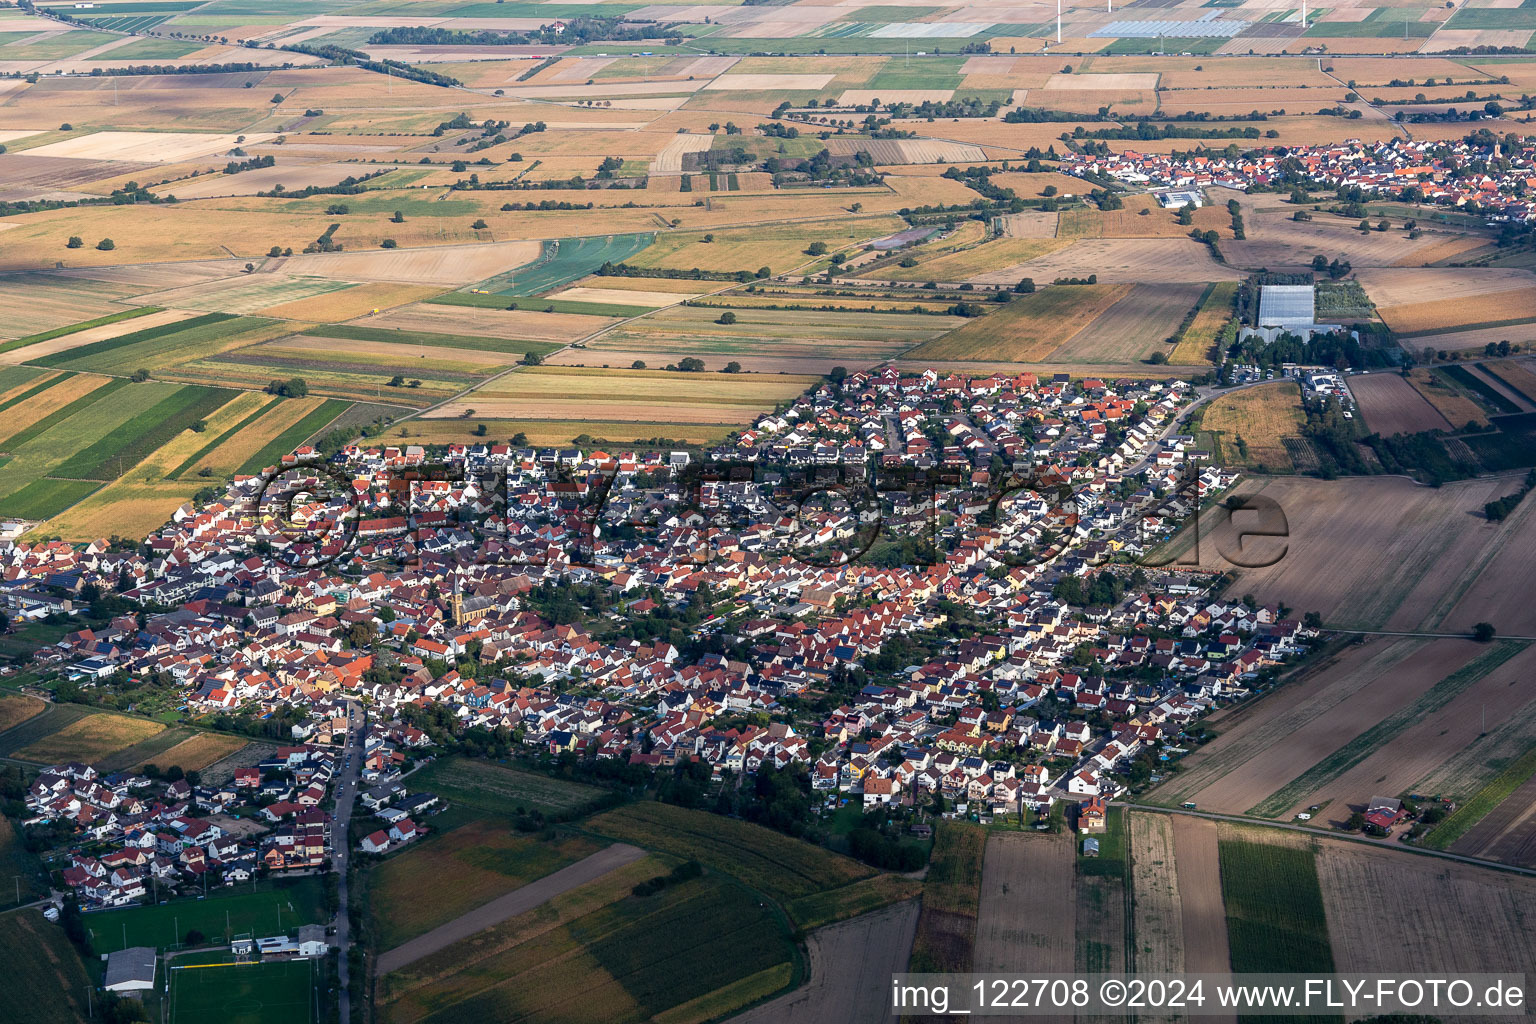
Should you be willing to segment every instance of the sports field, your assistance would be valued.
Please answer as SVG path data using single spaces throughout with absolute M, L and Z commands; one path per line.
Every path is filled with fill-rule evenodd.
M 237 935 L 274 935 L 294 931 L 299 925 L 325 922 L 325 911 L 321 879 L 312 876 L 287 881 L 282 884 L 259 883 L 254 889 L 248 885 L 210 893 L 206 899 L 182 898 L 162 904 L 137 906 L 85 915 L 85 924 L 92 949 L 101 954 L 130 946 L 152 946 L 164 950 L 186 945 L 189 931 L 198 931 L 211 942 L 224 942 Z
M 311 959 L 256 961 L 240 964 L 233 963 L 225 952 L 218 963 L 205 964 L 173 962 L 170 968 L 167 1019 L 170 1024 L 313 1024 L 319 1019 L 317 982 L 323 972 L 323 964 Z

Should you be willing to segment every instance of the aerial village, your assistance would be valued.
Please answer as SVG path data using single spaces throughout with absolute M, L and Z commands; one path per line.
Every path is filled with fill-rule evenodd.
M 887 367 L 826 382 L 710 451 L 643 453 L 521 448 L 492 442 L 443 448 L 350 446 L 328 463 L 303 450 L 261 476 L 236 478 L 220 498 L 182 510 L 143 547 L 8 542 L 0 551 L 0 599 L 19 621 L 77 613 L 94 595 L 110 591 L 139 609 L 38 651 L 36 665 L 68 679 L 86 702 L 150 677 L 174 688 L 186 717 L 285 730 L 275 753 L 217 785 L 63 764 L 42 772 L 27 795 L 30 824 L 55 826 L 55 862 L 85 906 L 117 906 L 169 890 L 238 883 L 256 873 L 312 871 L 350 852 L 329 808 L 341 760 L 359 757 L 368 831 L 357 852 L 379 854 L 430 830 L 434 795 L 409 791 L 409 768 L 434 753 L 433 722 L 512 737 L 511 756 L 609 759 L 655 773 L 702 762 L 716 775 L 803 769 L 823 811 L 852 801 L 921 819 L 938 814 L 1045 820 L 1147 783 L 1198 739 L 1201 716 L 1260 687 L 1317 634 L 1299 610 L 1211 598 L 1218 573 L 1145 557 L 1199 506 L 1217 500 L 1236 481 L 1176 428 L 1195 391 L 1185 382 L 908 374 Z M 367 707 L 358 752 L 348 747 L 347 708 Z
M 1210 150 L 1146 154 L 1127 149 L 1117 153 L 1077 154 L 1062 165 L 1063 172 L 1087 179 L 1111 179 L 1128 184 L 1161 186 L 1182 191 L 1175 194 L 1178 206 L 1190 198 L 1199 206 L 1199 190 L 1213 185 L 1241 191 L 1262 189 L 1299 174 L 1326 190 L 1357 188 L 1362 194 L 1480 212 L 1493 222 L 1525 222 L 1536 218 L 1536 149 L 1521 137 L 1515 144 L 1491 136 L 1483 141 L 1393 138 L 1373 143 L 1354 139 L 1331 145 L 1278 147 L 1239 155 Z

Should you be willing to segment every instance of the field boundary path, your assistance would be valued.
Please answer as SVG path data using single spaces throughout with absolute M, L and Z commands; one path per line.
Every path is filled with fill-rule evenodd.
M 485 904 L 451 921 L 379 955 L 375 970 L 376 976 L 383 976 L 439 951 L 456 942 L 537 907 L 553 898 L 646 856 L 646 850 L 624 843 L 616 843 L 581 860 Z
M 1246 816 L 1136 803 L 1119 803 L 1119 805 L 1138 811 L 1187 816 L 1251 826 L 1296 832 L 1315 837 L 1344 841 L 1387 850 L 1443 859 L 1504 872 L 1536 877 L 1536 869 L 1527 868 L 1471 856 L 1430 849 L 1403 843 L 1390 843 L 1348 834 L 1343 834 L 1310 827 Z

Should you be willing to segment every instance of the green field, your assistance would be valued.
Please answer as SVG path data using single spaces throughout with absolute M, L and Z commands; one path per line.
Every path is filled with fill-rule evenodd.
M 0 953 L 7 966 L 7 976 L 4 1018 L 10 1024 L 74 1024 L 87 1019 L 87 988 L 91 983 L 79 957 L 58 926 L 47 922 L 36 909 L 0 915 Z
M 648 802 L 623 807 L 591 819 L 586 825 L 594 832 L 687 859 L 696 859 L 708 867 L 730 873 L 773 898 L 782 901 L 827 889 L 840 888 L 876 872 L 855 860 L 751 823 L 667 804 Z
M 198 930 L 211 942 L 220 942 L 241 934 L 260 936 L 290 933 L 300 925 L 326 922 L 322 883 L 318 877 L 304 877 L 283 885 L 260 883 L 254 892 L 247 885 L 220 893 L 210 892 L 206 899 L 179 899 L 164 904 L 139 906 L 85 915 L 85 923 L 93 952 L 106 953 L 129 946 L 153 946 L 163 950 L 185 944 L 187 932 Z
M 240 317 L 224 313 L 208 313 L 191 319 L 146 329 L 33 360 L 33 365 L 127 375 L 141 369 L 153 370 L 159 367 L 218 353 L 239 344 L 248 336 L 252 343 L 271 335 L 271 328 L 280 321 L 257 317 Z
M 41 739 L 92 713 L 90 709 L 78 704 L 50 704 L 47 710 L 28 719 L 19 725 L 0 734 L 0 756 L 10 757 L 16 751 L 27 747 Z M 27 646 L 34 650 L 40 645 L 35 635 L 27 639 Z
M 477 287 L 502 295 L 537 295 L 588 275 L 606 262 L 622 262 L 651 244 L 656 236 L 650 233 L 630 233 L 543 241 L 541 256 L 531 263 L 480 283 Z
M 1425 835 L 1422 841 L 1423 845 L 1440 850 L 1446 849 L 1459 839 L 1536 773 L 1536 747 L 1519 758 Z
M 560 1021 L 569 1024 L 613 1024 L 668 1019 L 666 1010 L 686 1006 L 682 1020 L 714 1019 L 786 986 L 796 977 L 796 951 L 783 916 L 754 893 L 727 877 L 710 873 L 645 897 L 625 895 L 598 907 L 582 907 L 561 915 L 566 920 L 553 930 L 524 929 L 522 939 L 509 947 L 481 949 L 471 939 L 448 950 L 469 963 L 410 991 L 404 1018 L 424 1024 L 480 1024 L 492 1021 Z
M 572 817 L 592 807 L 605 795 L 605 791 L 595 787 L 501 766 L 484 760 L 449 757 L 437 760 L 413 775 L 413 790 L 433 792 L 457 807 L 477 812 L 477 816 L 512 818 L 520 808 L 549 816 Z
M 1323 900 L 1316 873 L 1314 849 L 1308 847 L 1271 845 L 1258 839 L 1221 837 L 1218 848 L 1222 892 L 1225 905 L 1232 971 L 1237 972 L 1333 972 L 1334 964 Z
M 162 445 L 207 417 L 237 394 L 232 390 L 187 386 L 176 391 L 54 469 L 52 475 L 63 479 L 104 481 L 116 479 L 126 470 L 146 458 Z
M 913 972 L 969 972 L 973 965 L 975 932 L 979 910 L 982 869 L 987 832 L 983 827 L 955 822 L 940 822 L 935 831 L 935 840 L 928 871 L 923 883 L 923 900 L 909 965 Z
M 265 961 L 231 965 L 228 954 L 214 954 L 218 959 L 214 964 L 198 964 L 188 957 L 173 965 L 169 971 L 170 987 L 167 1014 L 168 1024 L 311 1024 L 320 1019 L 315 1003 L 325 967 L 324 962 L 309 959 Z
M 55 516 L 87 497 L 102 485 L 100 481 L 64 480 L 44 478 L 32 481 L 11 494 L 0 499 L 0 515 L 30 521 L 41 521 Z

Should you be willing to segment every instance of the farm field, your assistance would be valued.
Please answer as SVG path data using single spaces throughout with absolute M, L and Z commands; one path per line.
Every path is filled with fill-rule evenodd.
M 90 981 L 79 957 L 58 926 L 45 920 L 39 910 L 31 909 L 0 915 L 0 948 L 12 972 L 8 1014 L 18 1024 L 71 1024 L 85 1018 L 87 1013 L 86 989 Z
M 0 732 L 11 729 L 34 717 L 47 709 L 47 703 L 38 698 L 21 694 L 7 694 L 0 697 Z
M 500 822 L 476 820 L 418 842 L 374 867 L 368 880 L 369 904 L 373 911 L 377 941 L 381 949 L 391 949 L 505 893 L 581 859 L 601 848 L 588 839 L 571 836 L 548 842 L 538 837 L 521 838 L 509 833 Z M 430 825 L 442 827 L 435 816 Z
M 996 312 L 967 324 L 908 353 L 905 358 L 916 360 L 930 359 L 985 360 L 1013 362 L 1040 362 L 1132 292 L 1129 285 L 1053 286 L 1018 298 Z
M 247 745 L 247 741 L 242 737 L 210 732 L 199 732 L 157 753 L 151 758 L 141 760 L 131 766 L 135 770 L 142 770 L 144 765 L 152 762 L 162 769 L 176 765 L 186 771 L 200 771 L 210 765 L 242 749 Z
M 1126 818 L 1132 866 L 1135 950 L 1137 969 L 1151 972 L 1176 974 L 1185 971 L 1185 949 L 1183 904 L 1175 845 L 1175 823 L 1172 815 L 1127 812 Z
M 758 826 L 670 805 L 651 802 L 626 806 L 591 818 L 585 826 L 593 832 L 683 859 L 697 859 L 707 868 L 727 872 L 774 899 L 787 900 L 817 892 L 836 889 L 875 874 L 874 870 L 856 861 Z
M 710 425 L 742 424 L 773 403 L 799 394 L 814 378 L 784 375 L 771 376 L 704 373 L 682 374 L 660 370 L 609 370 L 575 367 L 544 366 L 521 369 L 497 380 L 469 395 L 432 411 L 431 418 L 461 418 L 469 408 L 476 417 L 518 420 L 579 420 L 588 415 L 598 420 Z M 686 380 L 686 390 L 680 390 L 681 381 Z
M 1218 335 L 1232 316 L 1236 287 L 1235 282 L 1223 281 L 1212 285 L 1202 298 L 1199 310 L 1190 325 L 1169 356 L 1169 362 L 1175 364 L 1196 364 L 1212 361 Z
M 1299 386 L 1292 381 L 1277 381 L 1236 391 L 1212 401 L 1200 414 L 1200 427 L 1215 440 L 1215 457 L 1225 464 L 1261 467 L 1267 472 L 1291 472 L 1296 468 L 1293 447 L 1307 444 L 1300 434 L 1305 422 Z
M 1245 483 L 1241 493 L 1258 493 L 1278 502 L 1287 519 L 1289 538 L 1283 541 L 1248 538 L 1257 554 L 1243 556 L 1246 562 L 1267 561 L 1283 549 L 1283 556 L 1268 567 L 1241 570 L 1232 592 L 1252 592 L 1262 600 L 1284 602 L 1301 613 L 1317 610 L 1328 627 L 1365 629 L 1472 628 L 1471 609 L 1498 608 L 1499 595 L 1513 593 L 1529 564 L 1522 554 L 1532 523 L 1528 505 L 1500 524 L 1482 518 L 1483 504 L 1516 489 L 1516 479 L 1487 477 L 1433 488 L 1396 478 L 1358 478 L 1331 482 L 1295 477 Z M 1233 567 L 1220 550 L 1236 551 L 1224 510 L 1205 514 L 1199 563 L 1225 570 Z M 1522 634 L 1531 619 L 1524 608 L 1505 603 L 1496 617 L 1501 632 Z
M 1335 968 L 1326 906 L 1318 877 L 1316 850 L 1307 842 L 1277 840 L 1274 834 L 1236 827 L 1224 829 L 1218 840 L 1222 891 L 1233 972 L 1332 972 Z
M 1203 291 L 1202 285 L 1139 285 L 1048 355 L 1046 361 L 1120 364 L 1140 362 L 1153 352 L 1169 353 L 1166 343 L 1174 334 L 1182 320 L 1198 302 Z
M 1040 285 L 1060 277 L 1079 278 L 1095 275 L 1101 283 L 1158 284 L 1199 283 L 1242 280 L 1242 272 L 1213 261 L 1207 247 L 1188 238 L 1090 238 L 1074 239 L 1070 245 L 1006 269 L 977 274 L 973 279 L 976 283 L 1014 285 L 1021 277 L 1030 277 Z
M 1075 899 L 1076 867 L 1073 841 L 1070 837 L 997 832 L 987 837 L 976 929 L 974 971 L 1018 971 L 1026 966 L 1046 972 L 1071 973 L 1076 965 Z
M 908 968 L 911 972 L 968 972 L 973 969 L 983 882 L 983 862 L 987 841 L 987 830 L 967 824 L 942 822 L 935 831 L 935 842 L 924 884 L 922 904 Z
M 1381 373 L 1368 376 L 1355 376 L 1349 380 L 1349 386 L 1367 426 L 1371 431 L 1385 436 L 1431 430 L 1452 431 L 1454 427 L 1429 401 L 1406 380 L 1397 374 Z
M 605 794 L 595 787 L 492 764 L 479 760 L 449 757 L 437 760 L 416 773 L 417 785 L 436 793 L 446 801 L 480 815 L 510 818 L 521 808 L 553 816 L 573 816 L 591 807 Z
M 102 713 L 90 715 L 72 722 L 57 731 L 15 751 L 13 757 L 47 765 L 71 761 L 90 763 L 156 734 L 166 728 L 162 724 L 123 716 Z

